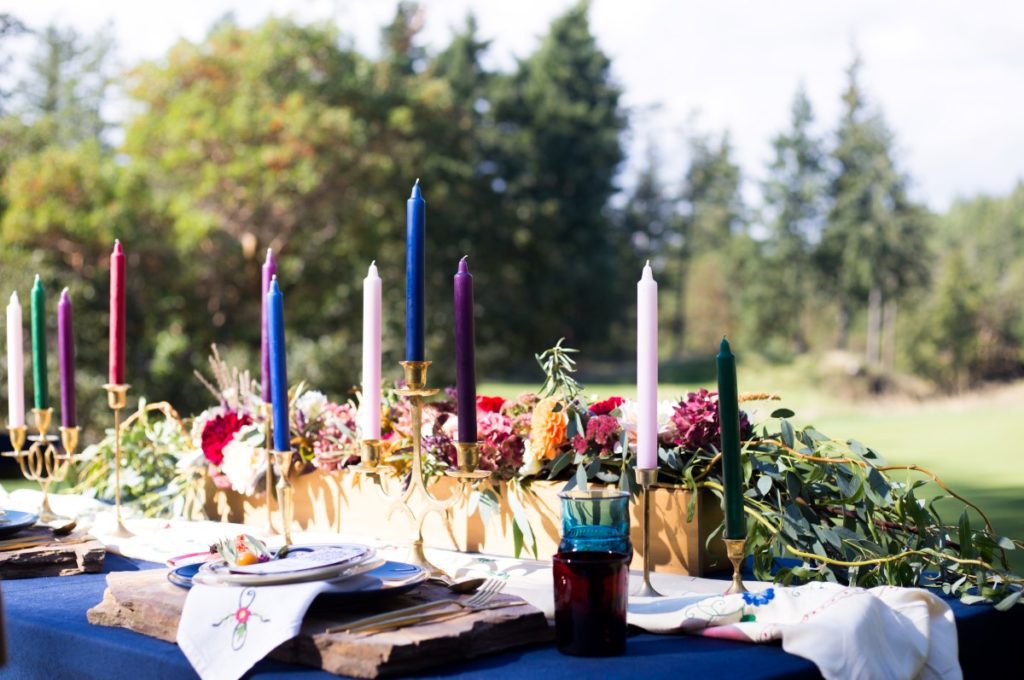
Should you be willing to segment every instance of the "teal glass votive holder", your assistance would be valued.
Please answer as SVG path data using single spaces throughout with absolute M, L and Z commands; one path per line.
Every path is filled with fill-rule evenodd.
M 562 516 L 562 535 L 559 552 L 612 552 L 632 555 L 632 547 L 629 533 L 630 523 L 629 506 L 630 496 L 628 492 L 617 489 L 597 489 L 564 491 L 560 493 Z

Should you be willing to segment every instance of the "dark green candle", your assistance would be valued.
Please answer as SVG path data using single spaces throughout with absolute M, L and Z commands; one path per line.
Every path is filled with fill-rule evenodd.
M 34 405 L 36 409 L 45 409 L 49 407 L 47 376 L 46 320 L 45 307 L 45 292 L 39 276 L 37 274 L 31 293 L 31 326 L 33 369 Z
M 725 505 L 725 539 L 743 539 L 746 534 L 746 527 L 743 504 L 743 482 L 740 455 L 740 433 L 736 368 L 736 362 L 727 340 L 723 337 L 720 347 L 720 351 L 716 358 L 718 379 L 720 431 Z

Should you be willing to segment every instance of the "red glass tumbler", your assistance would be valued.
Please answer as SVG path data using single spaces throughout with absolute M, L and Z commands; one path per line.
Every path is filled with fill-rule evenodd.
M 559 652 L 577 656 L 611 656 L 624 654 L 627 628 L 626 617 L 628 594 L 628 567 L 631 557 L 617 552 L 582 551 L 578 552 L 560 552 L 553 557 L 556 642 Z

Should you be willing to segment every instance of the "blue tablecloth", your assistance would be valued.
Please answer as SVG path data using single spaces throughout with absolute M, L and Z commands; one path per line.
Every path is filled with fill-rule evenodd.
M 2 587 L 9 660 L 0 677 L 16 679 L 179 679 L 197 677 L 177 646 L 122 629 L 91 626 L 86 620 L 86 610 L 101 601 L 106 582 L 104 573 L 74 576 L 4 581 Z M 645 680 L 663 677 L 720 678 L 819 678 L 814 664 L 786 653 L 777 645 L 757 645 L 688 636 L 657 636 L 642 634 L 629 638 L 627 656 L 605 659 L 582 659 L 562 656 L 550 645 L 525 648 L 444 667 L 418 677 L 477 678 L 542 678 L 548 680 L 631 676 Z M 957 617 L 962 662 L 967 678 L 987 668 L 986 661 L 1001 658 L 1000 650 L 1015 650 L 1024 627 L 1024 605 L 1004 614 L 987 605 L 966 606 L 951 601 Z M 317 679 L 335 677 L 317 670 L 269 661 L 261 662 L 248 677 Z M 135 570 L 157 566 L 108 555 L 105 571 Z

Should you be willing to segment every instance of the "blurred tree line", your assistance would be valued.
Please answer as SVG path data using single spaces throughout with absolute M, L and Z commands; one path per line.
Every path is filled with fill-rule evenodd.
M 894 161 L 892 134 L 858 82 L 858 62 L 850 68 L 842 118 L 832 133 L 822 133 L 805 93 L 796 92 L 789 128 L 776 135 L 758 206 L 748 204 L 728 134 L 694 133 L 688 138 L 689 166 L 681 179 L 664 178 L 656 143 L 634 178 L 621 178 L 628 118 L 607 58 L 590 31 L 586 1 L 556 19 L 534 51 L 503 72 L 484 66 L 489 43 L 471 16 L 439 52 L 421 44 L 422 8 L 403 2 L 382 32 L 379 56 L 367 57 L 337 26 L 272 19 L 250 29 L 223 18 L 200 43 L 179 42 L 160 59 L 124 71 L 115 64 L 110 30 L 89 37 L 55 25 L 34 32 L 35 53 L 14 81 L 8 46 L 30 29 L 8 15 L 0 15 L 0 281 L 25 296 L 33 273 L 40 272 L 53 296 L 66 284 L 75 304 L 82 406 L 100 410 L 106 356 L 107 256 L 114 238 L 122 239 L 129 259 L 129 378 L 135 393 L 170 400 L 186 412 L 206 406 L 207 396 L 190 375 L 204 364 L 212 341 L 255 371 L 259 340 L 259 267 L 267 247 L 278 253 L 293 376 L 342 397 L 359 378 L 362 280 L 375 259 L 385 284 L 385 367 L 401 359 L 404 334 L 404 214 L 411 183 L 421 177 L 428 208 L 427 342 L 439 383 L 452 377 L 451 279 L 459 257 L 468 253 L 476 282 L 478 362 L 483 379 L 517 376 L 532 368 L 532 354 L 563 336 L 590 356 L 628 365 L 632 354 L 634 286 L 644 259 L 651 259 L 661 284 L 662 346 L 668 372 L 710 352 L 724 331 L 741 346 L 778 360 L 833 346 L 859 352 L 868 366 L 909 368 L 951 389 L 1021 372 L 1024 325 L 1017 302 L 1024 280 L 1024 232 L 1019 217 L 1024 188 L 1007 199 L 982 198 L 957 204 L 944 216 L 932 215 L 908 196 L 909 180 Z M 113 126 L 104 114 L 114 86 L 128 100 L 129 119 Z

